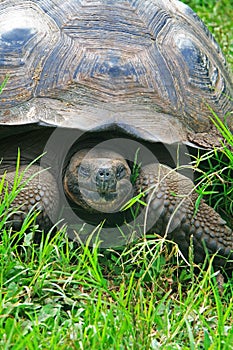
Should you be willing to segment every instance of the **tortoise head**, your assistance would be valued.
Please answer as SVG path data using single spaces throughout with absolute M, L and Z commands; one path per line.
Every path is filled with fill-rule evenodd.
M 133 192 L 133 188 L 130 181 L 131 171 L 125 159 L 120 155 L 112 151 L 108 151 L 103 149 L 85 149 L 75 153 L 72 157 L 66 170 L 64 178 L 64 187 L 66 194 L 72 201 L 86 209 L 109 213 L 117 212 L 132 196 Z

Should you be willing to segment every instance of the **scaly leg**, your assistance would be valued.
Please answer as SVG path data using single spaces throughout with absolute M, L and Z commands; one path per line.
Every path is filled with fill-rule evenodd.
M 41 211 L 36 220 L 41 229 L 48 230 L 50 229 L 52 225 L 51 218 L 56 212 L 59 202 L 59 196 L 56 181 L 50 172 L 41 168 L 37 165 L 31 165 L 25 172 L 26 166 L 21 166 L 19 170 L 19 174 L 25 171 L 22 181 L 26 183 L 16 197 L 11 205 L 12 207 L 17 208 L 17 212 L 10 217 L 10 224 L 14 230 L 19 230 L 26 215 L 32 208 Z M 15 176 L 15 171 L 7 171 L 5 179 L 8 184 L 8 192 L 12 190 Z
M 147 225 L 151 232 L 155 232 L 163 236 L 165 235 L 168 239 L 175 241 L 186 258 L 188 257 L 189 246 L 191 237 L 193 239 L 194 255 L 195 262 L 203 262 L 205 258 L 205 252 L 204 245 L 211 254 L 218 252 L 219 255 L 228 258 L 233 258 L 233 231 L 226 224 L 226 223 L 214 209 L 209 206 L 202 200 L 195 214 L 195 204 L 198 196 L 194 189 L 192 181 L 188 178 L 163 165 L 157 164 L 150 164 L 143 168 L 137 181 L 137 191 L 145 191 L 149 188 L 151 188 L 147 193 L 144 199 L 148 204 L 148 220 Z M 221 264 L 225 264 L 222 260 Z

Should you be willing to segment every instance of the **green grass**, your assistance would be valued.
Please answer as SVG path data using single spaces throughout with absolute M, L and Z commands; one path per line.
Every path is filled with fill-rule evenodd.
M 221 297 L 215 284 L 213 272 L 210 268 L 198 275 L 193 275 L 193 268 L 180 265 L 175 262 L 176 251 L 175 245 L 170 255 L 164 246 L 161 256 L 161 241 L 139 242 L 137 246 L 129 247 L 120 253 L 112 250 L 102 255 L 97 244 L 93 249 L 87 246 L 75 247 L 68 241 L 63 233 L 59 232 L 52 240 L 45 239 L 39 249 L 28 241 L 26 235 L 18 235 L 25 238 L 19 255 L 19 244 L 15 244 L 8 234 L 4 233 L 1 245 L 1 263 L 0 286 L 1 290 L 0 349 L 156 349 L 160 347 L 164 349 L 210 349 L 229 349 L 233 341 L 232 320 L 232 287 L 229 282 Z
M 217 287 L 215 273 L 207 260 L 206 267 L 196 267 L 194 272 L 194 264 L 188 265 L 180 258 L 178 248 L 174 244 L 169 247 L 156 237 L 152 237 L 147 241 L 142 239 L 135 245 L 126 247 L 120 251 L 101 251 L 98 247 L 98 242 L 93 248 L 83 245 L 78 247 L 68 241 L 64 232 L 59 232 L 52 238 L 43 238 L 39 246 L 33 244 L 32 237 L 36 234 L 42 234 L 37 226 L 33 225 L 36 213 L 26 218 L 20 232 L 11 233 L 7 223 L 11 217 L 13 210 L 10 205 L 20 186 L 18 179 L 11 195 L 6 191 L 3 178 L 0 184 L 0 195 L 1 199 L 0 210 L 1 221 L 0 266 L 0 350 L 67 349 L 114 349 L 163 349 L 167 350 L 180 349 L 215 349 L 224 350 L 233 349 L 233 280 L 229 278 L 224 285 L 222 294 Z M 229 22 L 232 26 L 232 6 L 229 1 L 194 1 L 187 1 L 202 16 L 216 36 L 229 60 L 233 64 L 230 49 L 232 34 Z M 224 147 L 226 166 L 233 161 L 229 147 Z M 218 168 L 214 168 L 211 154 L 209 158 L 212 169 L 220 175 L 222 162 Z M 224 183 L 228 181 L 230 175 L 224 173 Z M 230 144 L 232 135 L 227 133 L 228 144 Z M 203 187 L 202 192 L 210 191 L 208 187 Z M 1 197 L 4 188 L 5 196 Z M 215 157 L 220 157 L 218 152 Z
M 7 83 L 9 79 L 9 75 L 7 75 L 4 79 L 0 86 L 0 94 L 1 94 Z
M 225 286 L 223 295 L 220 296 L 214 280 L 214 274 L 210 268 L 195 275 L 192 266 L 188 267 L 181 263 L 175 262 L 176 252 L 175 245 L 170 255 L 164 246 L 161 256 L 161 241 L 139 242 L 137 246 L 129 247 L 120 253 L 109 250 L 107 254 L 101 254 L 97 244 L 93 249 L 86 246 L 74 247 L 72 243 L 67 241 L 65 234 L 60 232 L 51 240 L 44 240 L 39 249 L 27 240 L 27 236 L 18 234 L 20 238 L 26 236 L 19 255 L 19 248 L 5 231 L 1 245 L 1 262 L 0 285 L 1 291 L 0 316 L 0 349 L 159 349 L 230 349 L 233 342 L 232 317 L 232 287 L 230 283 Z

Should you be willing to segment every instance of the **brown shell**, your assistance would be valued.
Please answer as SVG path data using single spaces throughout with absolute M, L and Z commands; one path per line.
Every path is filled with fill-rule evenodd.
M 189 7 L 176 0 L 40 0 L 2 0 L 0 4 L 0 83 L 9 74 L 9 79 L 0 97 L 0 125 L 39 124 L 76 128 L 84 131 L 88 130 L 118 127 L 137 137 L 168 143 L 179 141 L 188 142 L 190 133 L 194 142 L 196 133 L 200 139 L 212 130 L 210 117 L 212 109 L 222 120 L 227 112 L 232 111 L 233 91 L 232 82 L 223 56 L 212 36 L 200 20 Z M 233 117 L 228 115 L 228 125 L 233 129 Z

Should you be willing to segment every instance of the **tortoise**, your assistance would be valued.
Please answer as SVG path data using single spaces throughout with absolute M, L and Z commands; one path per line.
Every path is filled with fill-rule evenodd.
M 138 212 L 139 222 L 145 232 L 153 232 L 173 240 L 178 244 L 182 253 L 187 257 L 190 241 L 193 240 L 195 261 L 200 262 L 205 259 L 207 249 L 211 254 L 217 252 L 224 257 L 232 257 L 233 241 L 233 232 L 215 210 L 202 201 L 196 213 L 195 206 L 197 197 L 190 172 L 175 171 L 178 151 L 180 164 L 186 165 L 190 159 L 186 154 L 200 149 L 204 152 L 219 144 L 220 136 L 210 120 L 211 110 L 232 130 L 232 82 L 224 56 L 215 40 L 198 16 L 186 5 L 176 0 L 69 0 L 62 2 L 58 0 L 2 0 L 0 7 L 0 68 L 1 82 L 8 75 L 9 79 L 0 96 L 0 145 L 2 162 L 0 166 L 1 174 L 5 173 L 10 189 L 13 185 L 18 148 L 21 156 L 19 172 L 24 173 L 24 179 L 30 179 L 12 204 L 21 210 L 12 215 L 12 225 L 16 230 L 22 224 L 25 214 L 33 208 L 39 209 L 38 222 L 41 228 L 47 230 L 61 218 L 68 224 L 68 235 L 75 240 L 76 221 L 93 229 L 97 223 L 106 218 L 106 232 L 111 244 L 118 222 L 125 227 L 131 224 L 127 210 L 121 211 L 122 207 L 136 196 L 144 203 Z M 142 164 L 135 168 L 137 148 L 143 149 L 137 161 Z

